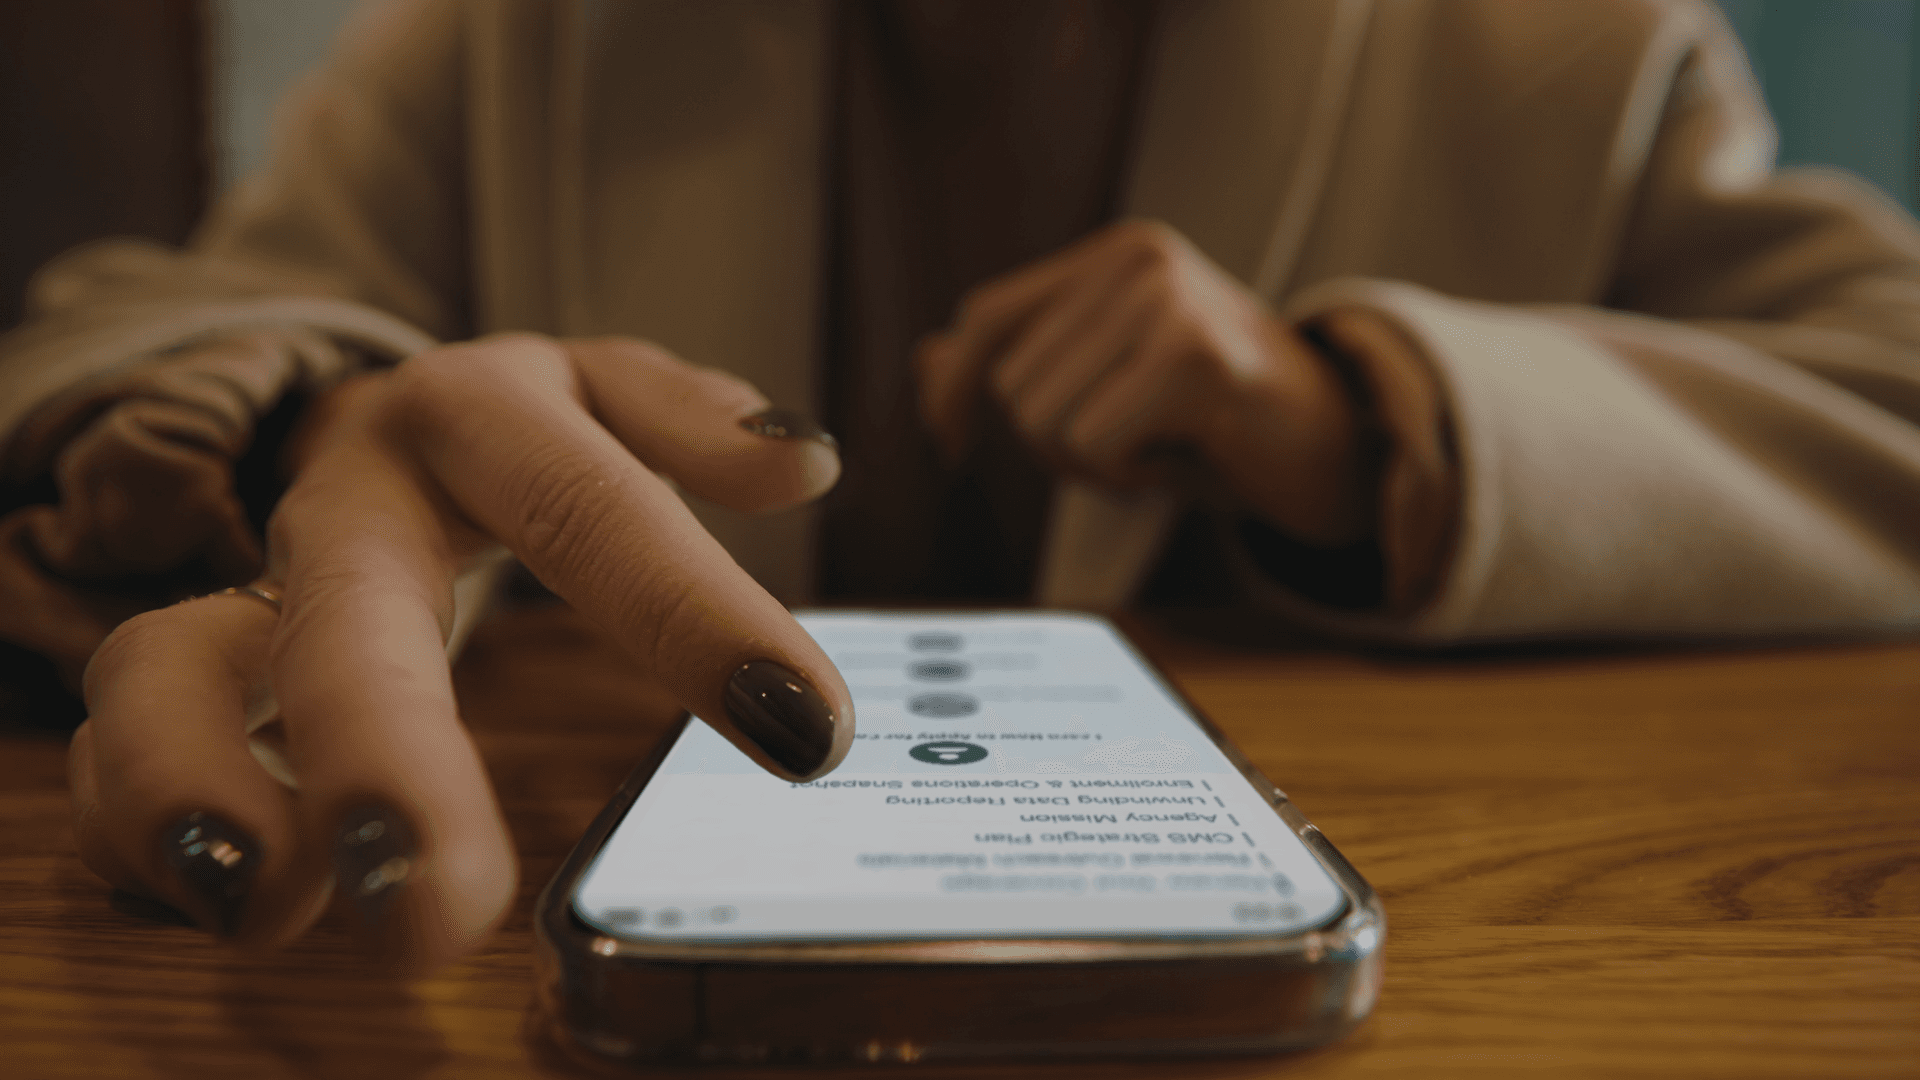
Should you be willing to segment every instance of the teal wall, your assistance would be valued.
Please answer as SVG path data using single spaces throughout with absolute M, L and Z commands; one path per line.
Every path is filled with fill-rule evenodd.
M 1920 209 L 1920 20 L 1914 0 L 1721 0 L 1720 4 L 1743 39 L 1780 131 L 1780 164 L 1820 163 L 1842 166 L 1874 182 L 1914 209 Z

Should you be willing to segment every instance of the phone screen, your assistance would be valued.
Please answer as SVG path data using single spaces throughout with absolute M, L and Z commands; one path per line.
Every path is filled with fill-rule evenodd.
M 1072 936 L 1203 936 L 1289 933 L 1324 924 L 1343 910 L 1343 893 L 1269 804 L 1221 753 L 1173 694 L 1102 619 L 1055 613 L 909 614 L 818 612 L 797 615 L 850 684 L 859 731 L 842 766 L 821 780 L 799 785 L 773 777 L 699 720 L 690 722 L 584 875 L 572 899 L 579 917 L 606 933 L 643 940 L 724 941 Z

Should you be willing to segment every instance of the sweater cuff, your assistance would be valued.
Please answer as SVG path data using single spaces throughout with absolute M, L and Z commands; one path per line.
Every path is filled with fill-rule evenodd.
M 1449 413 L 1431 359 L 1409 334 L 1375 308 L 1338 303 L 1292 316 L 1302 335 L 1339 376 L 1359 418 L 1374 489 L 1373 532 L 1364 541 L 1336 549 L 1318 548 L 1293 539 L 1259 519 L 1246 515 L 1233 522 L 1229 544 L 1268 580 L 1311 604 L 1354 614 L 1405 618 L 1429 603 L 1443 580 L 1457 529 L 1460 482 Z

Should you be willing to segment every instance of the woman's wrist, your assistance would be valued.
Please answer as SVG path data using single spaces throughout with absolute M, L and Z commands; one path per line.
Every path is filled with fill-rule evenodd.
M 1252 377 L 1224 390 L 1201 439 L 1206 456 L 1248 508 L 1289 536 L 1315 547 L 1338 548 L 1366 542 L 1375 534 L 1379 499 L 1380 452 L 1363 381 L 1346 357 L 1327 351 L 1320 336 L 1267 317 L 1259 338 L 1266 356 Z
M 1396 613 L 1416 610 L 1437 588 L 1451 553 L 1460 484 L 1444 396 L 1429 360 L 1406 334 L 1387 319 L 1368 310 L 1349 308 L 1324 313 L 1296 329 L 1269 318 L 1262 340 L 1267 354 L 1253 377 L 1221 390 L 1201 446 L 1243 505 L 1262 526 L 1263 548 L 1276 557 L 1255 560 L 1296 589 L 1334 572 L 1316 563 L 1338 562 L 1346 578 L 1368 565 L 1369 583 L 1347 582 L 1335 591 Z

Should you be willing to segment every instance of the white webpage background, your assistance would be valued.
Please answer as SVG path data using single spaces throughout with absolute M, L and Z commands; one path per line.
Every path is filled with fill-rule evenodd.
M 823 780 L 801 786 L 771 777 L 702 722 L 692 722 L 584 877 L 574 900 L 580 916 L 601 929 L 629 937 L 686 940 L 828 938 L 1285 933 L 1324 923 L 1340 909 L 1342 893 L 1287 826 L 1103 622 L 1069 615 L 809 613 L 799 617 L 850 683 L 859 731 L 846 762 Z

